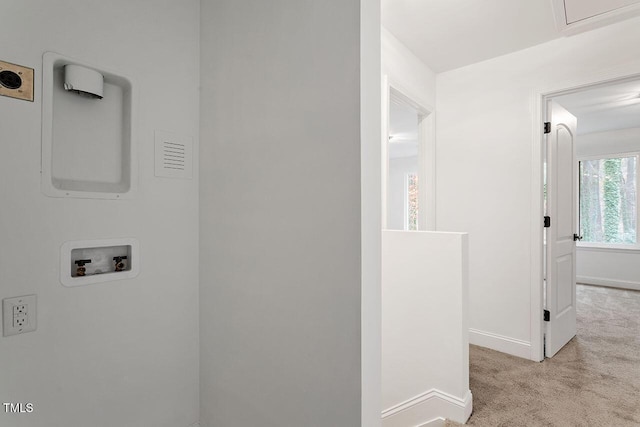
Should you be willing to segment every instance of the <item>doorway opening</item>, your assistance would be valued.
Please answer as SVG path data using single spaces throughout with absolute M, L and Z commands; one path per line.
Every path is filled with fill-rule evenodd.
M 541 288 L 538 294 L 543 316 L 537 317 L 534 310 L 532 325 L 540 323 L 540 358 L 551 357 L 563 348 L 576 334 L 576 318 L 580 310 L 576 296 L 576 282 L 593 285 L 640 289 L 640 284 L 633 280 L 637 275 L 629 258 L 640 257 L 637 225 L 640 219 L 637 207 L 639 180 L 637 171 L 640 160 L 640 76 L 635 75 L 580 87 L 543 94 L 541 100 L 544 135 L 541 146 L 542 206 L 545 220 L 542 237 Z
M 435 155 L 434 130 L 432 109 L 417 102 L 396 86 L 386 83 L 385 99 L 384 106 L 386 114 L 382 155 L 382 229 L 412 231 L 435 230 Z

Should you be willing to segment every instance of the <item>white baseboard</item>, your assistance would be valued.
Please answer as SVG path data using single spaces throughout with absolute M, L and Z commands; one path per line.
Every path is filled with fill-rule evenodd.
M 469 331 L 469 343 L 475 345 L 488 348 L 515 356 L 527 359 L 531 359 L 531 343 L 524 341 L 470 328 Z
M 440 417 L 435 419 L 434 419 L 418 426 L 415 427 L 444 427 L 445 425 L 445 419 Z
M 430 427 L 440 427 L 444 425 L 444 420 L 449 419 L 461 423 L 465 423 L 471 414 L 472 410 L 472 395 L 469 390 L 462 399 L 435 389 L 432 389 L 428 391 L 387 409 L 382 412 L 382 423 L 383 427 L 405 427 L 409 426 Z
M 607 287 L 611 287 L 615 288 L 635 290 L 640 291 L 640 282 L 628 281 L 597 277 L 581 276 L 577 276 L 576 279 L 577 283 Z

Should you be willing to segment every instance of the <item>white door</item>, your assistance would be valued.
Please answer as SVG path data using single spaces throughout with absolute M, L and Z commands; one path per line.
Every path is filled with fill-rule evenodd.
M 550 101 L 548 107 L 548 115 L 551 119 L 551 131 L 547 136 L 547 214 L 551 219 L 551 225 L 547 228 L 546 273 L 546 309 L 549 313 L 545 334 L 545 357 L 552 357 L 570 340 L 576 335 L 576 288 L 575 284 L 576 270 L 575 264 L 576 252 L 575 235 L 577 228 L 577 172 L 576 147 L 575 143 L 577 122 L 576 117 L 555 102 Z

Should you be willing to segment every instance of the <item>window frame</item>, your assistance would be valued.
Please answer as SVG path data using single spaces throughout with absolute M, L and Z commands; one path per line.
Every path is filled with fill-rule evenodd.
M 588 242 L 577 241 L 577 248 L 589 250 L 602 250 L 623 252 L 632 251 L 640 251 L 640 206 L 637 205 L 640 198 L 640 151 L 600 154 L 596 155 L 580 156 L 577 157 L 578 184 L 577 199 L 577 221 L 579 232 L 582 233 L 582 228 L 580 215 L 581 209 L 581 193 L 580 189 L 581 175 L 581 162 L 585 161 L 602 160 L 617 158 L 623 158 L 636 157 L 636 244 L 624 243 Z

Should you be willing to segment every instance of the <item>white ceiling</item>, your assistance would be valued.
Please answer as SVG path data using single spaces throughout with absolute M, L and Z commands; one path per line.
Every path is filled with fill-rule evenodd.
M 591 29 L 640 14 L 640 0 L 382 0 L 382 25 L 404 44 L 436 73 L 442 72 L 527 48 L 563 36 L 562 29 L 567 35 Z
M 435 72 L 442 72 L 516 51 L 564 36 L 556 25 L 554 11 L 558 12 L 559 28 L 566 29 L 566 25 L 576 20 L 587 25 L 576 31 L 583 31 L 624 19 L 640 13 L 640 0 L 382 0 L 382 24 Z M 593 89 L 557 98 L 560 103 L 578 118 L 578 133 L 582 134 L 627 128 L 640 127 L 640 81 L 632 81 Z M 390 144 L 390 156 L 397 157 L 412 155 L 417 149 L 417 114 L 409 107 L 392 104 L 390 114 L 390 135 L 394 136 Z
M 382 24 L 436 73 L 449 70 L 533 46 L 561 36 L 555 26 L 551 0 L 382 0 Z
M 622 83 L 594 88 L 569 95 L 553 98 L 560 104 L 578 118 L 578 134 L 583 134 L 631 128 L 640 128 L 640 80 L 635 80 Z

